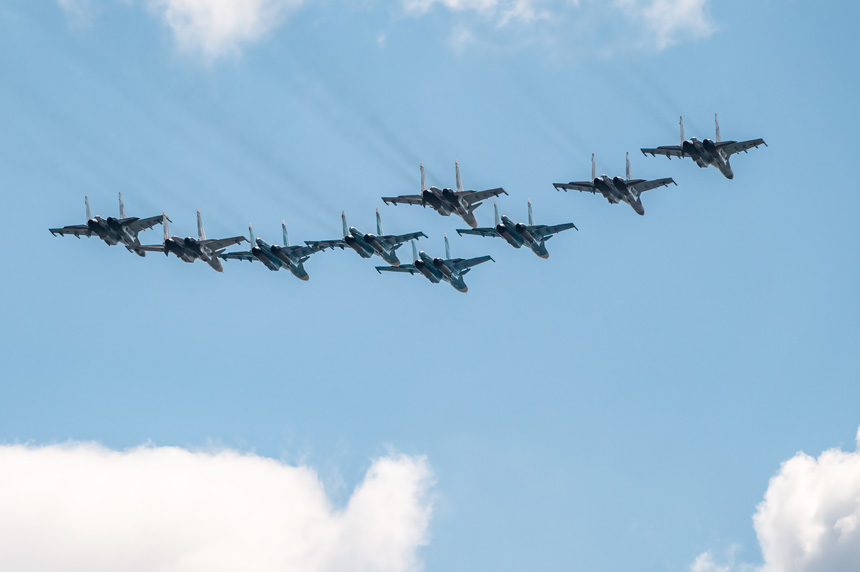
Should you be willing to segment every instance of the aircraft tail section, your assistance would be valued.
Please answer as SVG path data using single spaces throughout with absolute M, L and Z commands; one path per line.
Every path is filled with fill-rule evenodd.
M 86 214 L 87 220 L 90 220 L 92 217 L 91 211 L 87 196 L 85 196 L 85 200 Z
M 413 262 L 417 261 L 419 257 L 416 245 L 415 240 L 411 240 L 412 251 L 413 257 Z
M 596 154 L 592 153 L 591 160 L 591 177 L 593 181 L 596 177 L 596 170 L 595 155 Z
M 530 199 L 528 199 L 528 225 L 530 226 L 534 226 L 534 220 L 532 206 Z
M 342 211 L 342 226 L 343 236 L 345 237 L 349 236 L 349 232 L 347 223 L 345 215 L 345 211 Z
M 501 220 L 496 200 L 495 202 L 494 200 L 495 225 L 497 226 L 501 224 Z
M 121 191 L 119 194 L 119 215 L 120 219 L 124 219 L 127 218 L 122 198 Z
M 286 226 L 284 220 L 282 220 L 282 228 L 283 242 L 284 246 L 290 246 L 290 242 L 289 237 Z
M 250 244 L 252 247 L 256 245 L 255 237 L 253 231 L 252 226 L 253 225 L 249 224 L 249 238 Z
M 629 152 L 627 152 L 626 155 L 626 180 L 632 180 L 631 166 L 630 163 L 629 156 Z
M 457 192 L 462 193 L 464 189 L 461 178 L 460 173 L 458 161 L 455 160 L 455 168 L 456 188 Z
M 376 221 L 377 235 L 379 236 L 383 236 L 384 234 L 380 215 L 378 207 L 376 210 Z
M 197 209 L 197 216 L 198 238 L 200 240 L 206 240 L 205 231 L 203 226 L 202 219 L 199 209 Z
M 421 162 L 420 167 L 421 190 L 422 193 L 427 190 L 426 185 L 425 178 L 425 174 L 423 164 Z
M 444 234 L 445 251 L 446 259 L 451 259 L 450 247 L 447 235 L 448 234 Z
M 715 141 L 718 143 L 722 141 L 721 137 L 720 128 L 719 126 L 717 114 L 715 112 Z
M 684 133 L 683 118 L 684 117 L 680 116 L 679 125 L 680 123 L 680 144 L 683 148 L 683 144 L 686 139 Z
M 164 241 L 165 241 L 169 240 L 170 236 L 168 225 L 168 219 L 165 212 L 163 212 L 163 216 L 162 220 L 163 230 Z

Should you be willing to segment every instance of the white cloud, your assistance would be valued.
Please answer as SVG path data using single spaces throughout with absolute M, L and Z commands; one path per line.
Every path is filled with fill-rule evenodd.
M 147 0 L 149 8 L 159 15 L 171 30 L 182 49 L 200 54 L 210 61 L 226 54 L 238 52 L 242 45 L 256 41 L 281 24 L 288 15 L 300 7 L 304 0 Z
M 288 466 L 271 459 L 229 451 L 205 453 L 170 447 L 140 447 L 118 453 L 90 443 L 44 447 L 0 446 L 0 559 L 4 570 L 23 572 L 112 572 L 166 570 L 173 572 L 297 571 L 308 572 L 408 572 L 422 568 L 416 550 L 427 543 L 432 504 L 428 495 L 433 476 L 423 457 L 390 456 L 375 460 L 343 509 L 333 508 L 316 473 L 310 468 Z
M 90 0 L 57 0 L 60 6 L 66 14 L 72 26 L 86 28 L 91 27 L 93 18 L 93 7 Z
M 756 570 L 760 572 L 856 572 L 860 567 L 860 471 L 860 431 L 858 431 L 858 451 L 850 452 L 834 449 L 825 451 L 816 458 L 801 452 L 782 464 L 777 474 L 770 480 L 763 502 L 758 505 L 754 519 L 755 528 L 761 548 L 764 564 L 758 567 L 726 565 L 722 567 L 716 565 L 709 552 L 700 555 L 691 567 L 692 572 L 729 572 L 735 570 Z
M 708 0 L 616 0 L 616 4 L 627 16 L 635 21 L 644 23 L 650 35 L 650 39 L 659 50 L 683 41 L 707 37 L 714 32 L 715 26 L 710 18 Z

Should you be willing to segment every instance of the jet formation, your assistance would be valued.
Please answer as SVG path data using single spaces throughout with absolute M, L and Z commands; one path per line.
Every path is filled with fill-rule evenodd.
M 284 220 L 282 223 L 283 245 L 271 244 L 254 235 L 253 227 L 249 225 L 249 240 L 242 236 L 207 240 L 199 210 L 197 210 L 197 238 L 170 236 L 167 213 L 146 218 L 127 217 L 120 192 L 119 197 L 119 217 L 92 216 L 88 198 L 85 197 L 86 223 L 48 229 L 55 236 L 96 236 L 111 246 L 119 244 L 142 257 L 148 252 L 163 252 L 167 257 L 171 253 L 188 264 L 201 259 L 218 272 L 223 272 L 222 260 L 241 260 L 261 263 L 271 271 L 286 269 L 302 281 L 310 279 L 304 265 L 313 254 L 337 248 L 354 250 L 361 258 L 369 259 L 376 255 L 388 264 L 376 267 L 377 273 L 390 272 L 420 274 L 433 283 L 447 282 L 457 291 L 468 292 L 464 277 L 475 266 L 494 259 L 488 255 L 466 258 L 452 258 L 447 234 L 444 235 L 445 257 L 433 257 L 417 249 L 415 240 L 428 237 L 422 230 L 398 235 L 387 235 L 383 231 L 380 213 L 376 209 L 376 233 L 366 233 L 348 224 L 342 211 L 343 238 L 305 241 L 305 245 L 291 245 Z M 517 222 L 500 212 L 494 200 L 495 225 L 491 227 L 478 227 L 475 211 L 486 199 L 509 194 L 501 187 L 480 191 L 464 190 L 460 174 L 459 163 L 455 160 L 455 188 L 426 187 L 423 163 L 419 165 L 421 194 L 382 197 L 383 203 L 429 206 L 442 216 L 458 215 L 470 228 L 457 230 L 457 234 L 501 238 L 517 250 L 525 246 L 542 259 L 548 258 L 547 241 L 557 234 L 570 229 L 580 230 L 572 222 L 550 225 L 536 225 L 529 198 L 527 223 Z M 640 149 L 644 155 L 690 158 L 702 169 L 713 165 L 728 179 L 735 178 L 729 159 L 734 154 L 767 144 L 761 139 L 742 141 L 722 141 L 718 120 L 715 114 L 715 139 L 685 139 L 682 116 L 680 120 L 681 145 Z M 591 180 L 552 184 L 557 191 L 574 190 L 602 195 L 611 204 L 628 203 L 638 215 L 644 215 L 641 193 L 676 183 L 672 177 L 649 180 L 632 178 L 630 160 L 627 153 L 625 177 L 597 176 L 593 153 Z M 142 245 L 137 234 L 159 224 L 164 228 L 162 244 Z M 412 262 L 403 265 L 395 252 L 408 241 L 412 248 Z M 225 252 L 228 248 L 246 241 L 250 243 L 250 250 Z

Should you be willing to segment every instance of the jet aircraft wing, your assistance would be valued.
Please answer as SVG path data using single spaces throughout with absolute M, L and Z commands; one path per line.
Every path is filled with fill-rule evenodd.
M 220 239 L 209 239 L 198 241 L 203 245 L 209 248 L 213 251 L 218 251 L 233 245 L 248 240 L 243 236 L 237 236 L 235 237 Z
M 549 226 L 545 225 L 539 225 L 527 226 L 526 229 L 534 236 L 539 239 L 546 238 L 560 232 L 567 230 L 571 228 L 578 229 L 573 223 L 564 223 L 562 224 Z
M 717 143 L 717 147 L 728 156 L 742 151 L 746 152 L 748 149 L 755 148 L 761 145 L 768 145 L 761 139 L 756 139 L 740 142 L 732 141 L 728 141 Z
M 81 235 L 89 237 L 93 234 L 86 225 L 71 225 L 60 228 L 53 228 L 49 229 L 52 235 L 73 235 L 79 238 Z
M 379 274 L 384 271 L 397 272 L 406 272 L 411 274 L 415 274 L 419 272 L 416 267 L 412 264 L 402 264 L 399 266 L 377 266 L 376 269 Z
M 660 146 L 656 148 L 644 148 L 640 149 L 643 155 L 650 154 L 655 157 L 658 154 L 666 156 L 670 158 L 675 157 L 684 157 L 685 154 L 681 146 Z
M 483 256 L 469 259 L 463 259 L 461 258 L 444 260 L 445 265 L 449 267 L 453 271 L 462 273 L 465 270 L 472 267 L 487 261 L 494 261 L 490 255 Z
M 145 252 L 164 252 L 164 244 L 159 244 L 157 245 L 140 245 L 139 249 Z
M 250 251 L 246 251 L 243 252 L 220 253 L 219 257 L 223 259 L 228 260 L 232 259 L 252 262 L 257 259 Z
M 324 250 L 328 248 L 332 248 L 338 247 L 344 250 L 346 245 L 343 239 L 337 239 L 333 240 L 313 241 L 305 241 L 309 248 L 314 248 L 317 250 Z
M 502 194 L 509 194 L 502 188 L 496 188 L 482 191 L 466 191 L 458 194 L 469 204 L 473 204 L 491 197 L 498 196 Z
M 151 217 L 141 219 L 134 217 L 118 221 L 122 224 L 126 224 L 132 233 L 137 233 L 151 228 L 156 225 L 161 224 L 163 220 L 163 215 Z
M 678 184 L 671 178 L 664 178 L 650 181 L 644 180 L 639 180 L 627 181 L 627 188 L 638 194 L 664 186 L 668 186 L 670 184 Z
M 460 229 L 457 229 L 458 234 L 462 236 L 464 234 L 476 235 L 486 237 L 498 237 L 499 235 L 495 228 L 487 227 L 489 228 Z
M 405 204 L 426 206 L 423 196 L 419 195 L 403 195 L 395 197 L 381 197 L 385 204 L 391 204 L 395 205 L 400 204 Z
M 279 247 L 279 251 L 284 251 L 289 254 L 298 257 L 304 257 L 323 250 L 325 249 L 316 243 L 312 245 L 304 246 L 298 245 Z
M 422 237 L 427 238 L 427 235 L 420 231 L 418 232 L 411 233 L 400 235 L 386 235 L 378 236 L 377 238 L 382 241 L 386 241 L 394 245 L 402 244 L 402 243 Z
M 554 183 L 553 186 L 558 190 L 577 190 L 583 192 L 589 192 L 597 194 L 599 192 L 592 182 L 572 182 L 568 183 Z

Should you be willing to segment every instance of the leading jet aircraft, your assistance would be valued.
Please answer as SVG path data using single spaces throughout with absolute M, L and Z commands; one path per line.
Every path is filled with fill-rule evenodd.
M 684 137 L 683 117 L 680 118 L 680 138 L 681 144 L 677 146 L 660 146 L 656 148 L 642 148 L 641 152 L 645 155 L 649 154 L 654 157 L 658 154 L 665 155 L 670 159 L 674 157 L 690 157 L 701 168 L 712 166 L 716 167 L 726 178 L 733 179 L 734 175 L 730 163 L 730 156 L 741 151 L 746 152 L 751 148 L 756 148 L 761 145 L 767 146 L 763 139 L 758 139 L 738 142 L 734 141 L 722 141 L 717 115 L 715 113 L 715 141 L 708 138 L 700 142 L 695 136 L 688 140 Z
M 321 248 L 317 246 L 291 246 L 284 220 L 282 222 L 283 246 L 275 244 L 271 245 L 262 239 L 254 237 L 252 226 L 249 225 L 250 244 L 254 245 L 250 251 L 225 253 L 219 254 L 221 258 L 227 260 L 231 259 L 246 260 L 250 262 L 256 260 L 262 262 L 270 271 L 276 271 L 286 267 L 294 276 L 306 282 L 310 277 L 302 265 L 313 253 L 320 252 Z
M 403 195 L 395 197 L 381 197 L 386 204 L 403 204 L 420 205 L 424 207 L 428 205 L 444 216 L 455 214 L 461 217 L 472 228 L 477 227 L 477 222 L 473 212 L 481 205 L 481 201 L 491 197 L 508 193 L 502 188 L 498 188 L 481 191 L 465 191 L 461 180 L 458 162 L 455 160 L 456 186 L 456 191 L 449 188 L 441 189 L 434 186 L 426 188 L 423 164 L 420 165 L 421 195 Z
M 119 218 L 111 217 L 105 219 L 98 215 L 92 216 L 88 199 L 85 195 L 85 201 L 87 222 L 83 225 L 72 225 L 59 228 L 48 229 L 53 236 L 73 235 L 77 237 L 84 236 L 97 236 L 109 245 L 115 245 L 121 243 L 130 251 L 144 257 L 145 253 L 138 238 L 138 233 L 161 223 L 166 216 L 157 216 L 141 219 L 137 217 L 127 217 L 122 199 L 121 193 L 119 193 Z
M 626 178 L 617 177 L 611 178 L 605 174 L 597 178 L 594 154 L 592 154 L 592 181 L 563 183 L 554 183 L 553 186 L 558 190 L 575 190 L 602 194 L 610 203 L 615 204 L 623 201 L 628 204 L 640 215 L 644 215 L 644 209 L 640 196 L 643 192 L 671 184 L 678 184 L 671 178 L 666 178 L 648 181 L 641 179 L 632 179 L 628 152 L 626 156 Z
M 354 250 L 363 258 L 371 258 L 375 253 L 388 263 L 397 267 L 400 263 L 395 251 L 405 242 L 427 236 L 422 232 L 415 232 L 402 235 L 384 235 L 378 209 L 376 210 L 377 234 L 363 233 L 355 227 L 348 226 L 344 211 L 342 214 L 343 238 L 323 241 L 305 241 L 308 246 L 321 250 L 337 247 L 343 249 L 348 246 Z
M 484 256 L 468 259 L 457 258 L 452 260 L 447 235 L 444 235 L 446 258 L 432 258 L 423 251 L 418 252 L 414 242 L 412 241 L 413 263 L 397 266 L 381 266 L 375 267 L 380 274 L 384 271 L 391 272 L 406 272 L 413 274 L 420 273 L 433 283 L 445 281 L 457 290 L 464 293 L 468 291 L 468 287 L 462 278 L 475 266 L 482 263 L 493 259 L 489 256 Z
M 489 237 L 501 237 L 514 247 L 518 249 L 525 244 L 538 256 L 545 259 L 550 257 L 544 243 L 555 234 L 571 228 L 577 229 L 573 223 L 567 223 L 551 226 L 534 224 L 532 206 L 529 198 L 528 203 L 528 224 L 515 223 L 505 215 L 500 216 L 497 204 L 494 201 L 495 221 L 495 226 L 489 228 L 457 229 L 458 235 L 468 234 Z
M 198 259 L 203 260 L 218 272 L 223 272 L 223 266 L 218 255 L 229 246 L 248 240 L 242 236 L 220 239 L 206 239 L 199 208 L 197 214 L 198 238 L 189 237 L 183 238 L 170 236 L 167 217 L 165 215 L 163 220 L 164 240 L 163 245 L 147 245 L 140 247 L 145 251 L 162 252 L 167 256 L 172 252 L 184 262 L 191 263 Z

